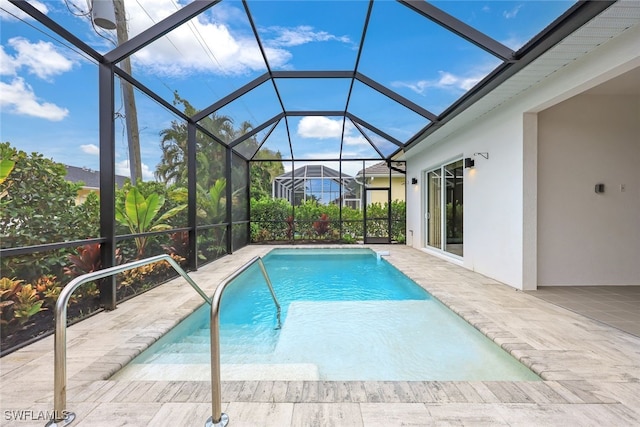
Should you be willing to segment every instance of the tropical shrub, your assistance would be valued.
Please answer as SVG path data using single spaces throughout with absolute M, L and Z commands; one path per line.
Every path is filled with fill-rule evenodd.
M 293 208 L 287 200 L 280 199 L 265 198 L 259 200 L 251 199 L 251 214 L 250 225 L 252 242 L 278 241 L 305 240 L 321 238 L 328 240 L 340 240 L 344 243 L 354 243 L 363 238 L 363 211 L 344 206 L 340 209 L 339 205 L 335 204 L 323 205 L 314 200 L 304 201 Z M 391 202 L 391 236 L 393 241 L 405 242 L 405 201 L 396 201 Z M 388 207 L 386 203 L 374 203 L 367 207 L 367 216 L 386 218 L 368 222 L 369 232 L 378 232 L 386 234 Z
M 124 194 L 124 198 L 119 200 L 116 204 L 116 221 L 123 225 L 127 226 L 132 234 L 144 233 L 165 230 L 169 230 L 173 227 L 165 221 L 182 211 L 186 208 L 186 204 L 180 205 L 168 210 L 158 217 L 159 214 L 165 202 L 165 197 L 154 192 L 145 198 L 139 190 L 135 186 L 131 186 L 129 190 Z M 137 251 L 136 256 L 139 259 L 143 258 L 150 238 L 150 236 L 138 236 L 134 238 Z
M 267 197 L 257 200 L 252 198 L 250 211 L 251 219 L 251 241 L 258 242 L 287 239 L 287 234 L 290 233 L 290 220 L 287 222 L 292 215 L 292 208 L 288 201 L 281 199 L 274 199 Z
M 42 306 L 44 301 L 40 299 L 38 294 L 31 284 L 26 284 L 21 280 L 4 277 L 0 279 L 0 300 L 4 302 L 11 301 L 11 303 L 3 305 L 2 322 L 4 326 L 9 326 L 15 322 L 23 325 L 31 317 L 43 310 Z M 3 332 L 7 330 L 3 327 Z
M 0 200 L 0 231 L 2 248 L 12 248 L 83 239 L 97 236 L 99 228 L 99 205 L 97 195 L 90 196 L 85 203 L 76 206 L 76 198 L 80 185 L 66 181 L 66 167 L 36 153 L 29 154 L 11 147 L 10 143 L 0 143 L 0 158 L 6 166 L 11 161 L 14 165 L 10 171 L 5 165 L 2 173 L 4 180 L 0 180 L 0 192 L 3 196 Z M 43 275 L 50 274 L 60 276 L 67 261 L 68 249 L 49 251 L 50 252 L 7 257 L 2 257 L 0 266 L 3 276 L 18 278 L 28 283 Z

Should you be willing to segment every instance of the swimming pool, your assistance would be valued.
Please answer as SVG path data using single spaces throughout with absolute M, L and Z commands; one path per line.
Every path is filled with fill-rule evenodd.
M 373 381 L 428 380 L 540 380 L 537 376 L 370 249 L 275 249 L 263 258 L 282 308 L 282 328 L 278 330 L 274 304 L 258 267 L 249 269 L 230 284 L 223 297 L 220 311 L 222 380 L 369 380 Z M 209 380 L 209 305 L 204 305 L 119 372 L 114 378 L 149 380 Z

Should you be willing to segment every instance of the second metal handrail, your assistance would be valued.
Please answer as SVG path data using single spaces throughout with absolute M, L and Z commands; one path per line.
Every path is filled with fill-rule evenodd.
M 67 311 L 68 302 L 73 292 L 80 286 L 85 283 L 103 278 L 142 266 L 160 261 L 167 261 L 203 298 L 207 302 L 211 305 L 212 301 L 204 292 L 169 255 L 164 254 L 108 268 L 79 276 L 69 282 L 62 290 L 56 302 L 55 311 L 54 362 L 54 413 L 52 419 L 44 427 L 54 427 L 59 425 L 69 425 L 75 418 L 75 413 L 66 410 L 66 385 L 67 380 L 66 363 L 66 345 Z
M 222 295 L 227 286 L 236 278 L 256 262 L 258 262 L 268 287 L 277 310 L 277 329 L 281 329 L 281 309 L 272 286 L 271 281 L 267 273 L 263 262 L 260 257 L 255 257 L 225 279 L 216 289 L 212 299 L 211 308 L 211 321 L 210 325 L 211 345 L 211 377 L 212 399 L 212 416 L 205 422 L 205 427 L 223 427 L 228 424 L 229 418 L 227 414 L 222 413 L 221 390 L 219 329 L 219 313 Z

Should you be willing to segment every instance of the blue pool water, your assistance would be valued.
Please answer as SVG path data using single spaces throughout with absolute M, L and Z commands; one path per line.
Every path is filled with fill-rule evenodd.
M 316 380 L 540 380 L 537 376 L 374 252 L 367 249 L 275 249 L 263 259 L 282 309 L 282 329 L 277 329 L 276 310 L 259 267 L 254 266 L 231 283 L 223 296 L 220 312 L 222 379 Z M 133 361 L 115 376 L 124 379 L 209 380 L 209 305 L 204 305 Z

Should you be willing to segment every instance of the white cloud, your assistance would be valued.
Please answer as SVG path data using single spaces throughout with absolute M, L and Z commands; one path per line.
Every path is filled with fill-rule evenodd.
M 507 10 L 503 11 L 503 14 L 504 18 L 508 19 L 512 19 L 516 17 L 519 12 L 519 11 L 523 6 L 521 3 L 510 10 Z
M 476 85 L 487 73 L 482 71 L 477 71 L 473 74 L 465 76 L 456 75 L 452 73 L 443 71 L 439 71 L 440 77 L 434 80 L 422 80 L 415 82 L 393 82 L 391 86 L 398 87 L 405 87 L 419 94 L 424 95 L 428 89 L 433 88 L 439 89 L 454 90 L 458 92 L 466 92 Z
M 348 36 L 336 36 L 324 31 L 314 31 L 313 27 L 304 25 L 293 28 L 287 28 L 274 26 L 267 29 L 268 32 L 272 32 L 278 34 L 275 38 L 269 41 L 270 46 L 283 46 L 287 47 L 296 46 L 313 42 L 337 41 L 350 44 L 352 43 Z
M 0 20 L 9 21 L 15 21 L 17 18 L 23 20 L 33 20 L 30 16 L 19 9 L 7 0 L 0 0 Z M 48 14 L 49 11 L 47 6 L 43 3 L 39 1 L 35 0 L 29 1 L 30 5 L 34 7 L 44 14 Z
M 94 155 L 99 155 L 99 147 L 94 144 L 87 144 L 85 145 L 81 145 L 80 147 L 83 152 L 87 154 Z
M 342 134 L 343 119 L 331 119 L 327 117 L 319 116 L 305 116 L 300 121 L 298 125 L 297 132 L 298 135 L 305 138 L 316 138 L 320 139 L 335 138 L 340 138 Z
M 344 144 L 349 146 L 366 145 L 370 145 L 364 136 L 358 132 L 358 134 L 356 135 L 345 135 L 344 140 Z
M 225 7 L 216 6 L 187 23 L 175 29 L 169 34 L 134 54 L 133 66 L 150 70 L 155 74 L 175 76 L 183 76 L 198 72 L 205 72 L 226 75 L 237 75 L 257 71 L 266 71 L 266 65 L 252 32 L 241 33 L 232 29 L 244 14 L 242 10 L 224 2 Z M 306 26 L 300 26 L 294 28 L 274 27 L 263 29 L 271 38 L 263 41 L 263 46 L 271 67 L 282 69 L 290 68 L 289 62 L 293 55 L 287 48 L 305 43 L 335 41 L 352 45 L 354 43 L 346 36 L 338 36 Z M 176 12 L 176 0 L 155 0 L 144 2 L 144 10 L 139 2 L 127 3 L 127 12 L 129 27 L 129 37 L 133 37 L 158 22 Z
M 7 54 L 4 49 L 4 46 L 0 45 L 0 75 L 17 75 L 18 65 L 14 59 L 14 58 Z
M 52 121 L 59 121 L 65 118 L 69 112 L 67 109 L 59 107 L 51 103 L 39 101 L 32 89 L 22 78 L 16 78 L 10 83 L 0 82 L 0 93 L 2 93 L 0 100 L 0 107 L 5 108 L 11 113 L 42 118 Z
M 115 167 L 115 171 L 117 175 L 125 176 L 130 177 L 129 159 L 116 162 Z M 143 180 L 150 181 L 155 180 L 154 174 L 146 164 L 142 163 L 141 167 L 142 169 L 142 174 Z
M 157 74 L 178 76 L 198 72 L 211 72 L 219 74 L 240 74 L 252 71 L 266 70 L 259 48 L 252 34 L 242 35 L 232 34 L 228 26 L 221 20 L 235 15 L 227 10 L 226 13 L 215 14 L 207 12 L 175 29 L 168 35 L 154 42 L 134 55 L 133 66 L 143 67 Z M 147 29 L 176 11 L 176 7 L 173 0 L 157 0 L 152 2 L 146 2 L 143 10 L 138 2 L 127 3 L 127 10 L 130 38 Z M 268 51 L 269 59 L 273 66 L 282 66 L 292 57 L 290 53 L 282 49 L 272 47 Z
M 52 43 L 41 41 L 33 43 L 22 37 L 15 37 L 8 40 L 7 45 L 12 47 L 16 52 L 15 57 L 3 51 L 2 56 L 3 61 L 9 61 L 8 65 L 3 65 L 1 69 L 3 74 L 15 74 L 20 68 L 26 68 L 29 73 L 33 74 L 42 79 L 46 80 L 53 76 L 62 74 L 71 70 L 75 64 L 75 62 L 67 58 L 59 52 Z
M 318 139 L 341 138 L 342 134 L 343 119 L 333 119 L 321 116 L 306 116 L 301 119 L 298 125 L 297 134 L 304 138 L 314 138 Z M 369 144 L 366 139 L 355 127 L 351 122 L 347 121 L 345 125 L 343 143 L 348 146 L 368 146 Z M 318 153 L 320 154 L 326 156 L 326 153 Z
M 5 46 L 0 46 L 0 75 L 14 77 L 11 82 L 0 82 L 2 97 L 0 104 L 10 113 L 42 118 L 52 121 L 61 121 L 68 115 L 69 111 L 52 103 L 39 100 L 30 84 L 26 83 L 23 77 L 17 77 L 21 74 L 30 74 L 47 81 L 54 76 L 70 71 L 76 63 L 59 53 L 53 44 L 41 41 L 33 43 L 22 37 L 15 37 L 8 40 Z M 6 51 L 4 47 L 11 47 L 15 52 L 14 56 Z M 26 69 L 26 73 L 20 72 Z

